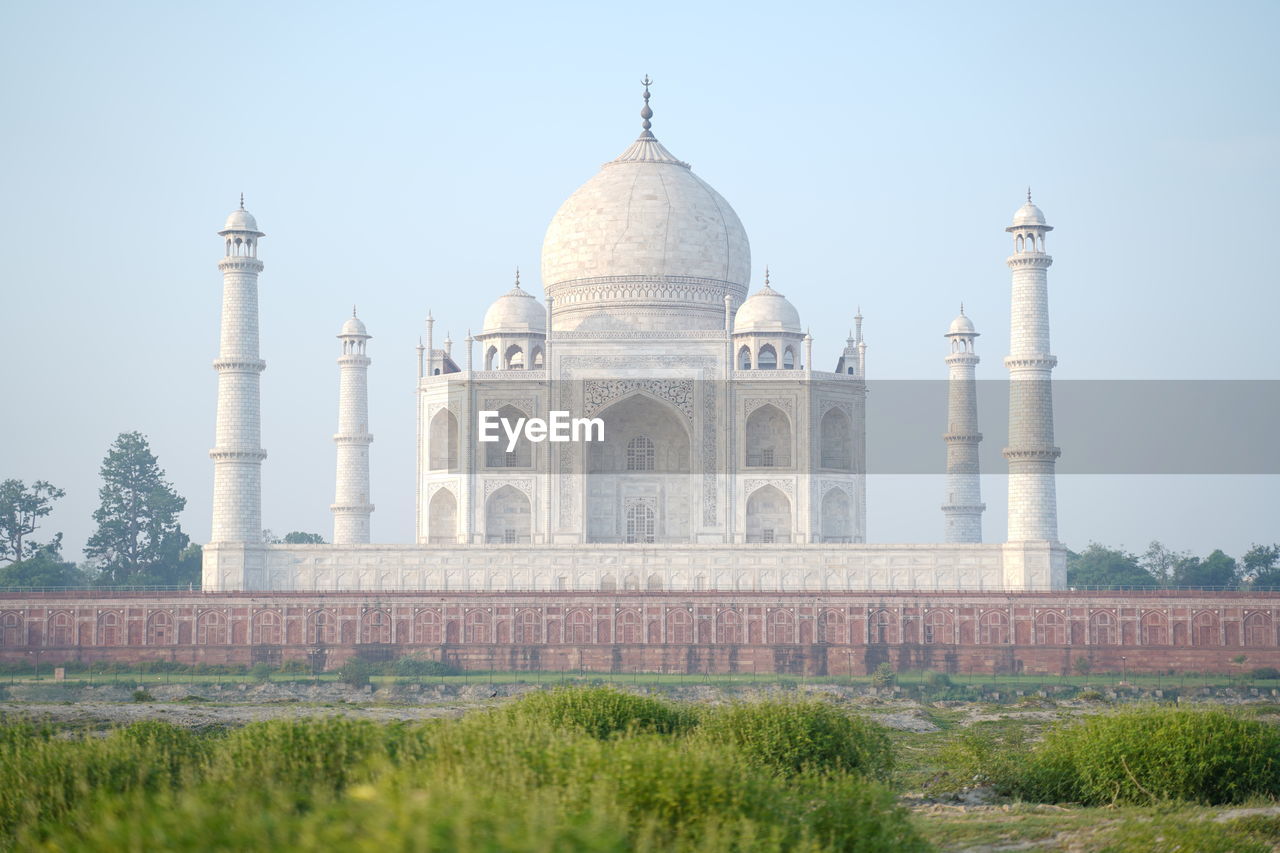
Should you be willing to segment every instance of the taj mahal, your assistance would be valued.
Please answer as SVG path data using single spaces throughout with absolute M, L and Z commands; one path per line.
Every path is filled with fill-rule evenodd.
M 369 331 L 353 310 L 338 333 L 339 388 L 333 545 L 270 545 L 262 540 L 263 451 L 260 420 L 258 285 L 262 231 L 242 202 L 222 227 L 224 281 L 216 420 L 212 541 L 204 548 L 204 591 L 780 591 L 1063 590 L 1066 549 L 1058 540 L 1049 328 L 1046 237 L 1052 228 L 1029 194 L 1009 225 L 1012 317 L 1009 344 L 1008 542 L 983 543 L 976 377 L 978 329 L 961 309 L 938 347 L 950 377 L 947 422 L 937 424 L 947 455 L 938 544 L 878 544 L 867 529 L 867 408 L 868 345 L 856 306 L 829 306 L 850 315 L 851 334 L 840 350 L 820 354 L 785 291 L 793 288 L 763 272 L 754 291 L 748 235 L 731 204 L 656 139 L 646 77 L 640 136 L 568 197 L 547 227 L 541 255 L 541 299 L 516 276 L 461 344 L 437 338 L 430 306 L 416 351 L 416 531 L 411 544 L 373 544 L 367 375 L 372 366 Z M 599 441 L 482 441 L 478 426 L 485 412 L 513 421 L 564 412 L 603 424 Z

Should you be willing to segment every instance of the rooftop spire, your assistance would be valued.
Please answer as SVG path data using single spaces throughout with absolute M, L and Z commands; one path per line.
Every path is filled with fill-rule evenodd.
M 515 269 L 515 287 L 518 288 L 520 287 L 520 273 L 518 265 Z
M 352 316 L 354 319 L 357 315 L 357 309 L 355 304 L 353 304 L 352 311 Z
M 644 87 L 643 95 L 644 105 L 640 113 L 642 120 L 642 125 L 643 131 L 639 138 L 655 138 L 651 131 L 651 122 L 650 120 L 653 116 L 653 112 L 649 105 L 650 94 L 649 87 L 653 82 L 647 74 L 641 82 Z
M 1027 191 L 1027 202 L 1032 204 L 1032 197 L 1031 188 L 1032 187 L 1028 186 Z
M 964 305 L 962 301 L 960 304 L 960 310 L 959 312 L 962 317 L 964 314 Z
M 244 197 L 243 191 L 240 195 L 240 202 L 239 206 L 240 210 L 245 210 Z

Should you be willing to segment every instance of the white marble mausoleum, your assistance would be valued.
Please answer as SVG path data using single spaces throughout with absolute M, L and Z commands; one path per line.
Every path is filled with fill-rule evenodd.
M 982 544 L 974 367 L 976 328 L 962 312 L 949 329 L 950 400 L 947 424 L 939 424 L 948 452 L 940 545 L 867 544 L 866 489 L 867 346 L 858 310 L 846 345 L 819 370 L 802 317 L 765 272 L 753 293 L 748 234 L 730 204 L 653 136 L 647 79 L 640 136 L 566 199 L 546 230 L 541 259 L 541 299 L 519 282 L 497 298 L 459 349 L 448 338 L 437 345 L 431 314 L 418 347 L 416 536 L 412 544 L 371 544 L 367 385 L 369 332 L 354 312 L 341 328 L 339 420 L 333 545 L 280 545 L 261 542 L 261 468 L 257 288 L 261 231 L 242 203 L 225 224 L 224 291 L 216 441 L 213 541 L 205 547 L 205 590 L 471 590 L 538 589 L 645 590 L 1052 589 L 1065 585 L 1065 549 L 1057 540 L 1049 337 L 1044 215 L 1028 198 L 1012 224 L 1013 316 L 1010 357 L 1010 542 Z M 558 412 L 601 421 L 604 440 L 592 441 L 480 441 L 481 412 L 496 412 L 510 423 Z

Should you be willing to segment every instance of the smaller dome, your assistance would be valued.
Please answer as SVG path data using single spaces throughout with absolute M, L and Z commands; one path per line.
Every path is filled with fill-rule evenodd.
M 224 234 L 230 232 L 249 232 L 263 236 L 259 231 L 255 217 L 242 207 L 233 211 L 228 217 L 223 227 L 219 233 Z
M 1047 224 L 1046 220 L 1042 211 L 1032 202 L 1028 200 L 1015 214 L 1013 220 L 1013 227 L 1021 226 L 1034 225 L 1043 226 Z
M 766 279 L 765 285 L 758 291 L 747 298 L 738 309 L 734 318 L 733 333 L 757 332 L 786 332 L 798 334 L 802 332 L 798 311 L 783 295 L 772 289 Z
M 966 335 L 975 336 L 978 334 L 974 325 L 970 319 L 962 312 L 954 319 L 950 325 L 947 335 Z
M 339 337 L 353 336 L 368 337 L 367 330 L 365 324 L 353 312 L 352 316 L 346 320 L 343 325 Z
M 545 307 L 534 297 L 522 289 L 517 281 L 516 285 L 509 291 L 494 301 L 485 314 L 482 333 L 491 333 L 501 331 L 527 331 L 545 335 L 546 323 Z

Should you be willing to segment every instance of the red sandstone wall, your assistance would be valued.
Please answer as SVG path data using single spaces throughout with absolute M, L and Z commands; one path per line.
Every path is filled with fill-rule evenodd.
M 31 660 L 38 650 L 43 662 L 170 660 L 189 663 L 247 663 L 316 657 L 331 668 L 355 654 L 429 655 L 471 670 L 582 670 L 608 672 L 866 674 L 885 661 L 900 669 L 931 669 L 953 673 L 1070 673 L 1074 659 L 1087 657 L 1096 671 L 1175 672 L 1229 670 L 1233 656 L 1247 654 L 1247 666 L 1280 666 L 1280 593 L 812 593 L 669 592 L 446 593 L 352 592 L 344 593 L 0 594 L 0 660 Z

